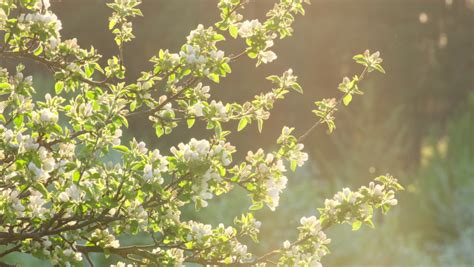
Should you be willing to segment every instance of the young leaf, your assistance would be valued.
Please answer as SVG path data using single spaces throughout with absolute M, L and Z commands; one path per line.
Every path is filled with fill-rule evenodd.
M 234 39 L 237 38 L 238 34 L 238 27 L 234 25 L 230 25 L 229 28 L 229 33 Z
M 356 220 L 356 221 L 352 223 L 352 231 L 356 231 L 359 230 L 362 225 L 362 222 L 360 220 Z
M 63 81 L 59 81 L 57 82 L 56 82 L 55 86 L 55 90 L 56 94 L 60 94 L 64 87 L 64 83 Z
M 242 118 L 239 122 L 238 127 L 238 131 L 240 131 L 244 129 L 247 125 L 248 123 L 248 119 L 246 118 Z
M 123 153 L 129 153 L 130 151 L 126 146 L 120 145 L 116 145 L 118 146 L 113 146 L 113 149 L 119 151 Z
M 345 106 L 348 106 L 352 100 L 352 95 L 350 94 L 346 94 L 343 99 L 343 102 Z
M 190 118 L 188 119 L 187 120 L 187 124 L 188 128 L 192 128 L 195 122 L 195 118 Z

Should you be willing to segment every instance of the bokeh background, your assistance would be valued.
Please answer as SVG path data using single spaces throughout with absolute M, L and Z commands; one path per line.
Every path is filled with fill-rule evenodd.
M 293 37 L 276 42 L 275 51 L 279 56 L 276 62 L 256 68 L 253 60 L 244 57 L 232 65 L 233 74 L 217 85 L 210 83 L 215 98 L 226 102 L 250 100 L 256 94 L 269 90 L 271 85 L 264 78 L 292 67 L 305 91 L 303 96 L 294 94 L 277 104 L 262 133 L 257 133 L 256 124 L 230 136 L 230 141 L 238 148 L 237 161 L 247 152 L 261 147 L 271 151 L 282 126 L 294 126 L 300 134 L 314 122 L 315 118 L 311 112 L 315 100 L 338 95 L 337 86 L 343 77 L 359 73 L 361 68 L 352 61 L 352 56 L 368 49 L 381 52 L 387 75 L 372 74 L 361 85 L 365 95 L 355 98 L 349 108 L 342 108 L 336 115 L 337 130 L 331 136 L 321 127 L 304 142 L 311 159 L 306 166 L 290 176 L 288 188 L 282 196 L 281 205 L 276 212 L 262 211 L 256 214 L 263 222 L 261 241 L 257 246 L 261 252 L 275 247 L 294 235 L 300 216 L 315 215 L 326 197 L 330 197 L 344 186 L 359 187 L 378 175 L 389 172 L 401 180 L 407 190 L 400 194 L 399 205 L 388 216 L 375 218 L 376 228 L 352 232 L 349 226 L 336 227 L 330 231 L 332 253 L 323 260 L 324 266 L 474 266 L 474 0 L 312 0 L 305 16 L 296 18 Z M 131 81 L 152 65 L 147 61 L 161 48 L 177 52 L 188 34 L 198 24 L 211 25 L 218 20 L 217 0 L 143 0 L 141 7 L 145 17 L 134 20 L 135 41 L 125 47 L 125 61 Z M 107 18 L 111 12 L 102 0 L 52 0 L 52 9 L 63 22 L 63 39 L 76 38 L 82 47 L 94 46 L 107 58 L 116 53 L 113 37 L 107 29 Z M 231 223 L 234 217 L 248 207 L 245 193 L 237 190 L 231 194 L 214 199 L 207 209 L 196 212 L 191 209 L 184 211 L 184 217 L 214 224 L 221 222 Z M 127 138 L 135 137 L 163 150 L 193 136 L 205 137 L 210 134 L 201 127 L 194 127 L 191 133 L 184 125 L 165 138 L 157 139 L 147 119 L 131 120 Z M 247 19 L 258 18 L 262 19 L 274 0 L 251 0 L 244 12 Z M 52 91 L 52 77 L 40 66 L 30 67 L 38 92 Z M 232 41 L 224 46 L 227 54 L 238 53 L 244 46 L 240 41 Z M 42 264 L 16 255 L 27 267 Z M 123 237 L 122 243 L 139 243 L 140 237 Z M 97 257 L 98 265 L 105 265 L 108 260 Z M 227 124 L 224 128 L 235 129 L 237 125 Z

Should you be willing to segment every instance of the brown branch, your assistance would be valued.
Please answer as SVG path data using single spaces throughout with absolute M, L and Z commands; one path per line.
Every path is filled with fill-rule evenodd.
M 67 67 L 59 62 L 54 62 L 42 57 L 36 56 L 30 53 L 24 52 L 23 52 L 0 51 L 0 55 L 7 57 L 20 58 L 24 58 L 36 61 L 46 66 L 50 71 L 55 72 L 55 69 L 67 70 Z M 102 87 L 108 83 L 108 79 L 105 79 L 101 81 L 97 81 L 79 76 L 78 79 L 82 82 L 86 83 L 93 86 L 98 86 Z

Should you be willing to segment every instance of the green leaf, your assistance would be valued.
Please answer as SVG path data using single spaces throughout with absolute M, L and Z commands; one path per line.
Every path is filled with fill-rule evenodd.
M 363 60 L 364 59 L 364 55 L 360 54 L 356 55 L 352 58 L 357 61 L 359 60 Z
M 259 201 L 259 202 L 252 203 L 254 204 L 250 206 L 249 209 L 250 210 L 259 210 L 263 208 L 263 202 Z
M 41 183 L 38 183 L 33 186 L 36 190 L 37 190 L 46 198 L 48 198 L 49 194 L 49 193 L 46 187 Z
M 375 69 L 384 74 L 386 73 L 382 66 L 379 64 L 377 64 L 373 66 Z
M 295 172 L 297 167 L 297 162 L 298 161 L 292 160 L 290 164 L 290 167 L 293 172 Z
M 375 226 L 371 218 L 367 219 L 366 218 L 365 223 L 371 228 L 375 228 Z
M 214 129 L 215 133 L 218 138 L 221 138 L 222 131 L 222 127 L 220 123 L 218 122 L 216 122 L 215 125 Z
M 297 83 L 295 83 L 291 85 L 291 88 L 299 93 L 303 94 L 303 90 L 301 86 Z
M 15 116 L 14 121 L 13 119 L 15 125 L 19 128 L 22 126 L 24 117 L 23 115 L 20 115 L 16 117 Z
M 41 44 L 33 51 L 35 52 L 33 52 L 35 56 L 39 56 L 43 51 L 43 46 Z
M 213 37 L 213 40 L 216 41 L 221 41 L 225 40 L 225 37 L 223 35 L 219 34 L 215 34 Z
M 155 127 L 155 132 L 157 136 L 157 137 L 161 137 L 164 133 L 164 130 L 162 126 L 158 125 Z
M 63 133 L 63 129 L 60 125 L 56 124 L 54 124 L 53 128 L 56 133 L 61 134 Z
M 256 52 L 250 51 L 246 53 L 248 54 L 247 55 L 251 58 L 253 59 L 257 57 L 258 54 Z
M 55 90 L 56 94 L 60 94 L 62 91 L 64 87 L 64 83 L 63 81 L 60 81 L 56 82 L 55 86 Z
M 93 65 L 86 65 L 85 68 L 85 72 L 87 77 L 91 77 L 93 74 L 95 69 Z
M 5 89 L 10 88 L 10 84 L 8 83 L 0 83 L 0 89 Z
M 89 92 L 88 90 L 85 94 L 86 98 L 92 100 L 96 98 L 96 95 L 94 91 L 89 90 Z
M 344 105 L 347 106 L 349 105 L 352 100 L 352 95 L 350 94 L 348 94 L 344 96 L 343 101 Z
M 132 101 L 130 105 L 130 111 L 132 111 L 132 112 L 136 109 L 137 105 L 137 101 Z
M 118 122 L 119 122 L 127 128 L 129 127 L 128 121 L 125 116 L 119 115 L 118 114 L 117 121 Z
M 74 182 L 78 182 L 81 176 L 81 174 L 77 169 L 75 172 L 74 170 L 73 176 L 73 180 Z
M 244 117 L 245 118 L 243 118 L 239 121 L 238 128 L 237 130 L 240 131 L 244 129 L 247 125 L 248 123 L 248 119 Z
M 238 27 L 234 25 L 230 25 L 229 28 L 229 33 L 234 39 L 237 38 L 238 34 Z
M 225 72 L 230 73 L 231 73 L 231 69 L 229 65 L 230 64 L 224 63 L 221 65 Z
M 128 153 L 131 151 L 128 148 L 128 147 L 121 145 L 116 145 L 118 146 L 113 146 L 113 149 L 119 151 L 123 153 Z
M 187 249 L 193 249 L 194 245 L 194 244 L 191 240 L 190 242 L 186 242 L 185 245 Z
M 213 82 L 218 83 L 220 82 L 220 80 L 218 75 L 214 73 L 210 73 L 208 76 L 208 78 L 212 80 Z
M 187 124 L 188 128 L 192 128 L 195 122 L 195 118 L 189 118 L 191 119 L 187 119 Z
M 352 223 L 352 231 L 356 231 L 359 230 L 362 225 L 362 222 L 360 220 L 356 220 L 356 221 Z
M 271 82 L 275 84 L 279 84 L 280 82 L 280 77 L 279 77 L 275 75 L 271 75 L 271 76 L 266 77 L 266 79 L 271 81 Z

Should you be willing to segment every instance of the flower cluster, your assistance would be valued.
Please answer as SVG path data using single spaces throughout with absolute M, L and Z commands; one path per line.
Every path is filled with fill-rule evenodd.
M 222 263 L 240 263 L 249 261 L 253 256 L 248 251 L 247 246 L 239 242 L 236 237 L 236 229 L 232 227 L 226 227 L 222 224 L 219 224 L 218 227 L 213 229 L 211 225 L 199 223 L 194 221 L 190 221 L 186 223 L 189 230 L 187 237 L 186 236 L 187 241 L 194 241 L 197 248 L 205 248 L 205 255 L 202 255 L 203 258 L 210 261 L 214 261 Z M 231 253 L 225 252 L 223 251 L 231 251 Z
M 18 216 L 19 217 L 23 216 L 23 212 L 25 208 L 18 197 L 19 197 L 19 193 L 17 190 L 7 189 L 6 190 L 2 190 L 0 197 L 0 201 L 3 205 L 1 206 L 2 214 L 9 215 L 11 216 L 7 216 L 13 219 L 14 219 Z M 0 229 L 4 230 L 6 229 L 1 229 L 4 227 L 1 227 Z
M 115 237 L 115 236 L 109 233 L 108 229 L 103 230 L 99 229 L 96 229 L 92 234 L 90 238 L 89 242 L 96 244 L 100 247 L 107 248 L 116 248 L 120 247 L 120 242 Z
M 193 138 L 188 144 L 180 143 L 177 148 L 172 146 L 171 150 L 172 154 L 175 155 L 176 164 L 185 166 L 186 170 L 185 173 L 190 174 L 195 177 L 194 183 L 188 186 L 191 193 L 191 199 L 196 203 L 197 207 L 206 207 L 208 204 L 206 200 L 212 199 L 215 193 L 220 191 L 222 186 L 226 187 L 226 185 L 218 170 L 219 170 L 229 165 L 232 161 L 232 154 L 235 150 L 235 147 L 221 140 L 212 144 L 206 140 L 197 140 Z
M 335 194 L 332 199 L 326 199 L 324 203 L 325 207 L 320 209 L 321 214 L 319 220 L 316 216 L 304 217 L 300 218 L 299 234 L 297 239 L 293 242 L 285 241 L 280 250 L 275 251 L 275 254 L 279 255 L 279 265 L 286 266 L 322 266 L 321 262 L 321 258 L 329 253 L 328 245 L 331 241 L 323 231 L 334 224 L 351 223 L 353 230 L 358 230 L 362 224 L 364 222 L 373 227 L 372 220 L 373 210 L 380 207 L 385 214 L 391 206 L 397 205 L 397 201 L 394 197 L 394 192 L 403 189 L 398 183 L 396 179 L 389 175 L 377 177 L 375 180 L 378 184 L 371 182 L 368 187 L 362 186 L 359 190 L 354 192 L 347 188 Z M 267 254 L 269 257 L 273 254 Z
M 337 102 L 335 98 L 332 98 L 328 99 L 324 99 L 320 101 L 316 101 L 314 104 L 319 108 L 313 111 L 320 120 L 323 123 L 327 124 L 329 132 L 332 132 L 336 127 L 334 121 L 335 117 L 333 115 L 337 110 Z
M 216 158 L 224 166 L 230 165 L 231 159 L 231 155 L 234 151 L 235 148 L 228 143 L 221 141 L 216 144 L 211 146 L 211 143 L 207 140 L 199 140 L 192 138 L 188 144 L 180 143 L 177 148 L 172 146 L 171 151 L 175 155 L 177 159 L 180 159 L 185 162 L 191 163 L 198 162 L 202 162 L 206 161 L 211 158 Z
M 247 173 L 243 173 L 241 169 L 240 173 L 245 181 L 253 181 L 257 183 L 257 187 L 252 190 L 254 200 L 259 206 L 262 200 L 271 210 L 275 210 L 279 204 L 280 194 L 286 187 L 287 181 L 287 177 L 282 174 L 287 171 L 286 170 L 282 159 L 276 158 L 273 153 L 264 154 L 264 150 L 260 149 L 254 153 L 250 151 L 248 153 L 246 159 L 249 163 L 249 167 L 253 169 L 252 171 L 243 169 Z M 248 173 L 248 177 L 243 175 Z
M 353 59 L 358 63 L 362 65 L 367 67 L 367 71 L 370 72 L 376 70 L 382 73 L 385 73 L 385 71 L 381 65 L 383 61 L 383 60 L 380 56 L 380 52 L 378 51 L 374 53 L 371 54 L 369 50 L 366 50 L 363 54 L 356 55 Z
M 234 224 L 239 227 L 240 227 L 240 234 L 244 236 L 245 235 L 251 237 L 254 242 L 258 242 L 258 235 L 260 231 L 260 228 L 262 223 L 260 221 L 256 220 L 253 214 L 252 213 L 248 213 L 246 214 L 242 214 L 240 218 L 236 217 L 234 220 Z
M 274 39 L 278 36 L 274 33 L 266 30 L 262 24 L 257 20 L 253 20 L 251 21 L 247 20 L 238 24 L 238 35 L 246 40 L 247 44 L 249 44 L 249 50 L 248 55 L 252 58 L 257 58 L 258 60 L 257 66 L 261 62 L 266 64 L 271 62 L 277 59 L 277 55 L 272 51 L 268 49 L 274 46 Z
M 354 230 L 358 229 L 363 223 L 373 226 L 372 219 L 374 208 L 381 208 L 383 212 L 387 212 L 391 207 L 397 205 L 398 202 L 395 198 L 395 191 L 404 189 L 398 183 L 396 179 L 389 175 L 377 177 L 375 180 L 378 184 L 371 182 L 368 187 L 363 186 L 357 191 L 352 191 L 348 188 L 345 188 L 341 191 L 335 194 L 332 199 L 325 199 L 324 208 L 320 209 L 321 215 L 321 220 L 326 224 L 339 223 L 337 224 L 347 223 L 351 224 Z
M 288 240 L 283 243 L 283 246 L 279 260 L 279 264 L 285 266 L 322 266 L 321 262 L 321 258 L 329 253 L 327 246 L 331 241 L 322 230 L 321 222 L 314 216 L 309 217 L 303 217 L 299 220 L 301 225 L 298 228 L 299 232 L 299 236 L 298 240 L 292 243 Z
M 295 128 L 290 128 L 285 126 L 282 130 L 281 134 L 276 142 L 282 146 L 279 152 L 281 155 L 287 158 L 291 165 L 293 172 L 297 166 L 301 167 L 308 159 L 308 154 L 302 151 L 304 149 L 304 145 L 298 142 L 298 141 L 292 134 Z
M 206 64 L 208 58 L 201 54 L 201 50 L 199 46 L 186 45 L 182 51 L 178 54 L 184 59 L 186 63 L 193 66 L 197 66 Z
M 62 28 L 62 24 L 55 14 L 50 11 L 42 12 L 38 11 L 34 13 L 21 14 L 18 19 L 19 22 L 24 31 L 43 35 L 46 33 L 51 36 L 49 42 L 60 42 L 60 31 Z M 46 10 L 49 6 L 49 2 L 48 5 L 45 5 L 42 7 Z

